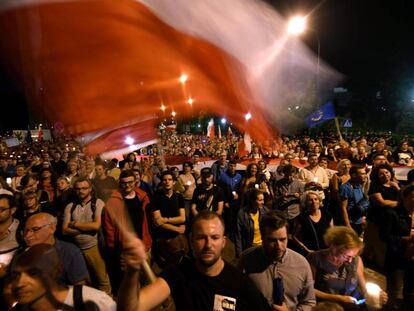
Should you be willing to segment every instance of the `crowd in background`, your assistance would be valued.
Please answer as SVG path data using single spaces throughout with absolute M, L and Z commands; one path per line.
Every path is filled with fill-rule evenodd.
M 142 239 L 151 258 L 162 269 L 176 266 L 184 256 L 190 255 L 188 237 L 191 219 L 204 210 L 211 210 L 222 216 L 226 225 L 226 235 L 234 244 L 236 258 L 240 257 L 248 248 L 261 246 L 260 220 L 271 210 L 281 211 L 289 222 L 289 248 L 308 258 L 314 275 L 317 300 L 329 300 L 342 304 L 347 310 L 350 302 L 338 297 L 363 297 L 356 284 L 342 291 L 335 282 L 324 282 L 320 275 L 328 273 L 322 260 L 334 254 L 321 252 L 334 246 L 333 234 L 326 236 L 328 229 L 339 226 L 352 229 L 360 241 L 342 249 L 348 257 L 342 260 L 338 267 L 345 263 L 356 266 L 346 273 L 358 275 L 358 282 L 364 283 L 361 273 L 363 266 L 357 259 L 362 252 L 364 242 L 363 259 L 386 274 L 390 309 L 403 308 L 403 298 L 411 304 L 414 296 L 414 238 L 411 214 L 414 210 L 414 190 L 412 173 L 404 187 L 394 177 L 393 166 L 411 166 L 414 160 L 412 140 L 406 138 L 395 142 L 389 134 L 348 135 L 339 140 L 333 135 L 283 137 L 260 144 L 253 143 L 250 153 L 246 153 L 244 138 L 235 136 L 211 139 L 201 135 L 164 132 L 158 145 L 152 145 L 124 156 L 122 160 L 105 160 L 85 154 L 83 148 L 73 140 L 60 140 L 27 144 L 9 148 L 4 143 L 0 147 L 0 238 L 0 253 L 3 260 L 0 271 L 5 304 L 13 303 L 13 291 L 8 287 L 7 267 L 15 254 L 26 248 L 41 243 L 55 245 L 64 260 L 65 270 L 60 280 L 69 285 L 88 284 L 111 296 L 116 296 L 124 273 L 122 250 L 126 237 L 125 228 Z M 281 162 L 275 171 L 268 171 L 267 158 L 278 158 Z M 169 166 L 164 160 L 169 156 L 182 157 L 181 165 Z M 251 159 L 245 171 L 236 171 L 237 163 L 241 159 Z M 211 166 L 202 165 L 198 160 L 203 157 L 216 160 Z M 307 164 L 304 168 L 295 167 L 293 159 Z

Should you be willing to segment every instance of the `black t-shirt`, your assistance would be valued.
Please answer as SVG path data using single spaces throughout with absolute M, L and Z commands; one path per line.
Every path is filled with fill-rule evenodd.
M 193 194 L 192 203 L 196 204 L 196 208 L 198 212 L 205 210 L 211 210 L 216 212 L 218 209 L 218 203 L 224 201 L 224 197 L 222 189 L 213 184 L 213 187 L 207 190 L 202 186 L 197 186 Z M 209 198 L 212 197 L 212 200 Z
M 399 191 L 393 187 L 385 187 L 384 185 L 372 182 L 368 194 L 371 195 L 377 193 L 381 193 L 384 200 L 389 200 L 398 201 Z M 368 219 L 379 225 L 381 225 L 385 212 L 387 208 L 376 204 L 370 199 L 370 206 L 368 210 Z
M 184 200 L 182 195 L 178 193 L 174 192 L 169 198 L 162 189 L 158 189 L 155 193 L 152 201 L 151 208 L 153 212 L 159 210 L 162 217 L 170 218 L 179 216 L 180 214 L 179 210 L 182 208 L 184 209 Z M 162 228 L 158 227 L 156 231 L 157 238 L 174 238 L 178 233 L 162 229 Z
M 171 290 L 171 294 L 174 300 L 177 310 L 184 311 L 212 311 L 210 310 L 219 311 L 225 310 L 238 311 L 251 311 L 270 310 L 269 305 L 250 279 L 239 272 L 236 268 L 225 262 L 224 268 L 218 276 L 212 277 L 202 274 L 197 270 L 193 261 L 186 259 L 177 268 L 164 270 L 160 276 L 167 282 Z
M 326 248 L 323 237 L 330 225 L 332 218 L 331 214 L 327 211 L 321 209 L 321 218 L 318 222 L 314 222 L 310 217 L 308 213 L 303 213 L 299 216 L 299 220 L 301 227 L 300 235 L 301 240 L 309 249 L 314 250 L 318 250 Z
M 142 207 L 142 203 L 137 194 L 135 197 L 131 199 L 124 198 L 126 207 L 133 226 L 136 233 L 137 233 L 138 237 L 142 239 L 142 227 L 144 216 L 144 212 Z

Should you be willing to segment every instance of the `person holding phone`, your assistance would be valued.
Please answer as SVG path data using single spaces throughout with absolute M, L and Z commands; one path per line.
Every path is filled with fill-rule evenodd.
M 325 242 L 328 248 L 311 253 L 307 258 L 310 264 L 315 282 L 315 293 L 318 300 L 335 302 L 341 304 L 345 310 L 364 310 L 364 299 L 367 295 L 366 290 L 366 282 L 364 274 L 364 266 L 362 260 L 359 255 L 363 247 L 363 243 L 353 229 L 343 226 L 330 227 L 324 236 Z M 387 301 L 388 297 L 386 293 L 381 290 L 380 299 L 383 304 Z

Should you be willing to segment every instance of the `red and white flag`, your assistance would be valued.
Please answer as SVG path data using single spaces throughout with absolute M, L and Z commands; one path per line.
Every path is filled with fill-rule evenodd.
M 156 138 L 156 123 L 173 113 L 180 117 L 191 117 L 201 110 L 207 113 L 224 115 L 243 132 L 247 130 L 258 141 L 274 136 L 275 132 L 270 121 L 281 113 L 280 105 L 291 100 L 286 94 L 303 95 L 287 88 L 286 84 L 278 82 L 278 77 L 285 77 L 287 72 L 292 72 L 291 65 L 305 82 L 314 78 L 315 60 L 301 44 L 289 45 L 286 34 L 286 22 L 264 2 L 255 0 L 116 0 L 1 0 L 0 8 L 0 60 L 15 77 L 34 109 L 45 113 L 50 122 L 61 122 L 68 133 L 93 137 L 87 146 L 90 153 L 106 152 L 124 145 L 126 133 L 137 143 L 149 142 Z M 322 64 L 319 77 L 321 90 L 325 80 L 336 81 Z M 252 111 L 253 117 L 246 122 L 245 114 Z M 287 50 L 288 45 L 297 47 L 298 51 Z M 150 130 L 143 130 L 143 126 L 148 126 Z M 242 32 L 244 40 L 239 40 Z M 296 62 L 290 61 L 294 55 Z
M 212 117 L 211 119 L 208 123 L 207 130 L 207 137 L 210 137 L 208 138 L 213 139 L 215 136 L 214 119 Z
M 232 137 L 233 135 L 233 133 L 231 128 L 229 125 L 227 133 L 227 137 Z
M 249 133 L 245 132 L 244 137 L 244 149 L 247 153 L 251 153 L 252 147 L 251 141 L 251 137 Z
M 43 131 L 41 125 L 39 125 L 38 132 L 38 134 L 37 141 L 40 142 L 43 140 Z

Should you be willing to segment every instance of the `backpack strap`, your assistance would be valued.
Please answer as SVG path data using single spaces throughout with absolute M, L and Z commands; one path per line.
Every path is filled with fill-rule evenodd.
M 81 285 L 75 285 L 73 288 L 73 293 L 74 309 L 77 311 L 86 311 L 85 308 L 83 301 L 83 295 L 82 290 L 83 286 Z
M 97 199 L 94 195 L 91 200 L 91 204 L 92 216 L 92 221 L 95 221 L 96 205 Z
M 74 220 L 73 213 L 76 208 L 77 204 L 77 203 L 75 200 L 72 204 L 71 210 L 70 211 L 71 221 L 72 221 Z
M 91 205 L 92 217 L 92 221 L 94 221 L 95 220 L 96 206 L 97 199 L 94 195 L 91 200 Z M 73 221 L 73 213 L 76 208 L 76 207 L 78 203 L 77 201 L 74 201 L 71 208 L 70 213 L 71 217 L 71 221 Z

